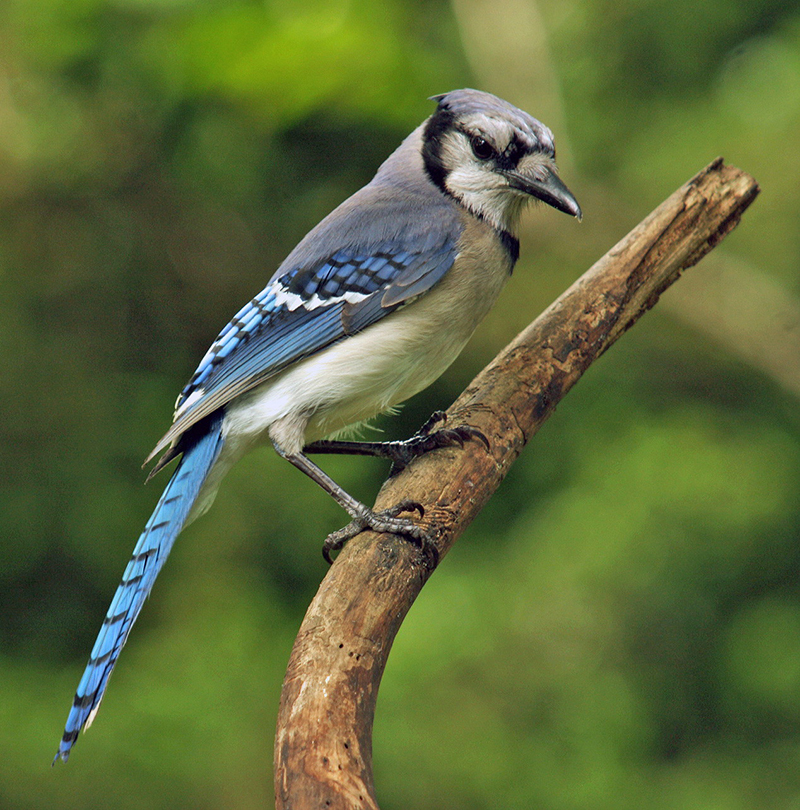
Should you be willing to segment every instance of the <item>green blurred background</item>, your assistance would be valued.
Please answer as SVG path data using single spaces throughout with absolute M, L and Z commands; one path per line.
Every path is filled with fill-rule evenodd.
M 521 328 L 660 201 L 719 154 L 754 175 L 764 190 L 737 230 L 586 375 L 520 459 L 494 499 L 429 582 L 399 634 L 382 687 L 375 730 L 376 781 L 384 810 L 515 808 L 558 810 L 800 808 L 800 204 L 800 4 L 786 0 L 492 0 L 265 0 L 5 0 L 0 7 L 0 352 L 2 356 L 0 535 L 0 808 L 257 808 L 272 805 L 272 737 L 280 684 L 296 628 L 326 568 L 319 553 L 322 538 L 346 519 L 333 502 L 268 449 L 252 454 L 230 474 L 212 511 L 181 537 L 126 648 L 97 722 L 66 766 L 50 767 L 77 680 L 131 549 L 164 483 L 144 487 L 140 464 L 169 423 L 173 399 L 220 328 L 264 283 L 299 238 L 335 205 L 369 179 L 378 164 L 433 108 L 427 96 L 466 85 L 496 92 L 545 121 L 556 133 L 562 174 L 586 212 L 582 225 L 544 207 L 525 215 L 520 263 L 502 299 L 450 373 L 382 426 L 390 437 L 409 435 L 434 408 L 447 406 L 477 371 Z M 364 500 L 374 496 L 385 468 L 374 460 L 351 458 L 325 462 L 334 477 Z

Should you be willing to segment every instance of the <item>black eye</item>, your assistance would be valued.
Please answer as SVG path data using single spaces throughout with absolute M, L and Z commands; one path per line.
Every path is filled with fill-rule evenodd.
M 479 136 L 472 136 L 470 141 L 472 150 L 476 157 L 481 160 L 486 160 L 492 157 L 495 153 L 495 151 L 491 144 L 483 138 Z

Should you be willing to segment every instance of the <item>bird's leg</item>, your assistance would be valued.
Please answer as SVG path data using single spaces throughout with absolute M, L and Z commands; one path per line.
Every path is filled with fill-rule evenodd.
M 479 430 L 469 426 L 458 426 L 451 429 L 447 428 L 433 429 L 438 424 L 447 420 L 447 414 L 442 411 L 436 411 L 414 435 L 407 440 L 382 442 L 368 442 L 324 440 L 311 443 L 304 448 L 305 453 L 364 455 L 386 458 L 392 461 L 390 477 L 397 474 L 414 459 L 432 450 L 456 445 L 463 447 L 465 440 L 478 440 L 484 443 L 488 451 L 490 447 L 487 437 Z
M 421 504 L 410 500 L 405 500 L 388 509 L 376 512 L 351 496 L 329 476 L 302 453 L 288 453 L 274 443 L 277 452 L 309 477 L 331 496 L 352 518 L 350 524 L 328 536 L 323 545 L 323 555 L 328 563 L 332 563 L 331 553 L 341 549 L 347 541 L 367 528 L 379 532 L 394 533 L 407 538 L 420 548 L 433 568 L 438 560 L 438 554 L 428 533 L 410 519 L 398 517 L 403 512 L 418 511 L 420 516 L 424 516 L 424 509 Z

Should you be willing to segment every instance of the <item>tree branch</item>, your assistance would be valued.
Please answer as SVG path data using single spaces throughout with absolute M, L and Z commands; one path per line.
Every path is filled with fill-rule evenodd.
M 479 428 L 490 440 L 491 452 L 480 442 L 429 453 L 383 485 L 375 508 L 385 508 L 407 497 L 425 506 L 425 523 L 434 531 L 440 560 L 497 489 L 516 457 L 585 370 L 654 304 L 665 289 L 723 239 L 757 195 L 759 189 L 752 177 L 718 159 L 681 187 L 603 257 L 509 345 L 475 379 L 447 412 L 449 425 L 466 424 Z M 325 808 L 376 808 L 371 763 L 372 726 L 379 684 L 396 631 L 431 572 L 416 547 L 393 536 L 365 532 L 350 541 L 328 573 L 309 608 L 294 645 L 282 692 L 275 748 L 276 808 L 298 810 Z

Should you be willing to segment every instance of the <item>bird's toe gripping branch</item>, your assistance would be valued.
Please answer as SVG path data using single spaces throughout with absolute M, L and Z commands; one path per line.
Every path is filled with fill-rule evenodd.
M 466 425 L 461 425 L 450 428 L 442 427 L 433 431 L 435 424 L 446 421 L 447 417 L 446 413 L 437 410 L 432 416 L 415 435 L 405 441 L 392 443 L 397 445 L 397 456 L 392 458 L 393 464 L 389 476 L 395 475 L 403 469 L 414 459 L 433 450 L 454 446 L 463 447 L 467 440 L 481 441 L 489 452 L 490 448 L 489 441 L 483 432 L 476 428 Z
M 331 565 L 333 561 L 331 554 L 340 550 L 351 539 L 364 530 L 369 529 L 377 532 L 397 534 L 419 547 L 429 568 L 435 568 L 438 563 L 439 555 L 430 532 L 410 519 L 398 517 L 405 512 L 418 511 L 420 518 L 424 517 L 425 509 L 420 503 L 410 500 L 404 500 L 383 511 L 376 512 L 364 506 L 348 525 L 328 536 L 324 542 L 322 551 L 324 559 Z

